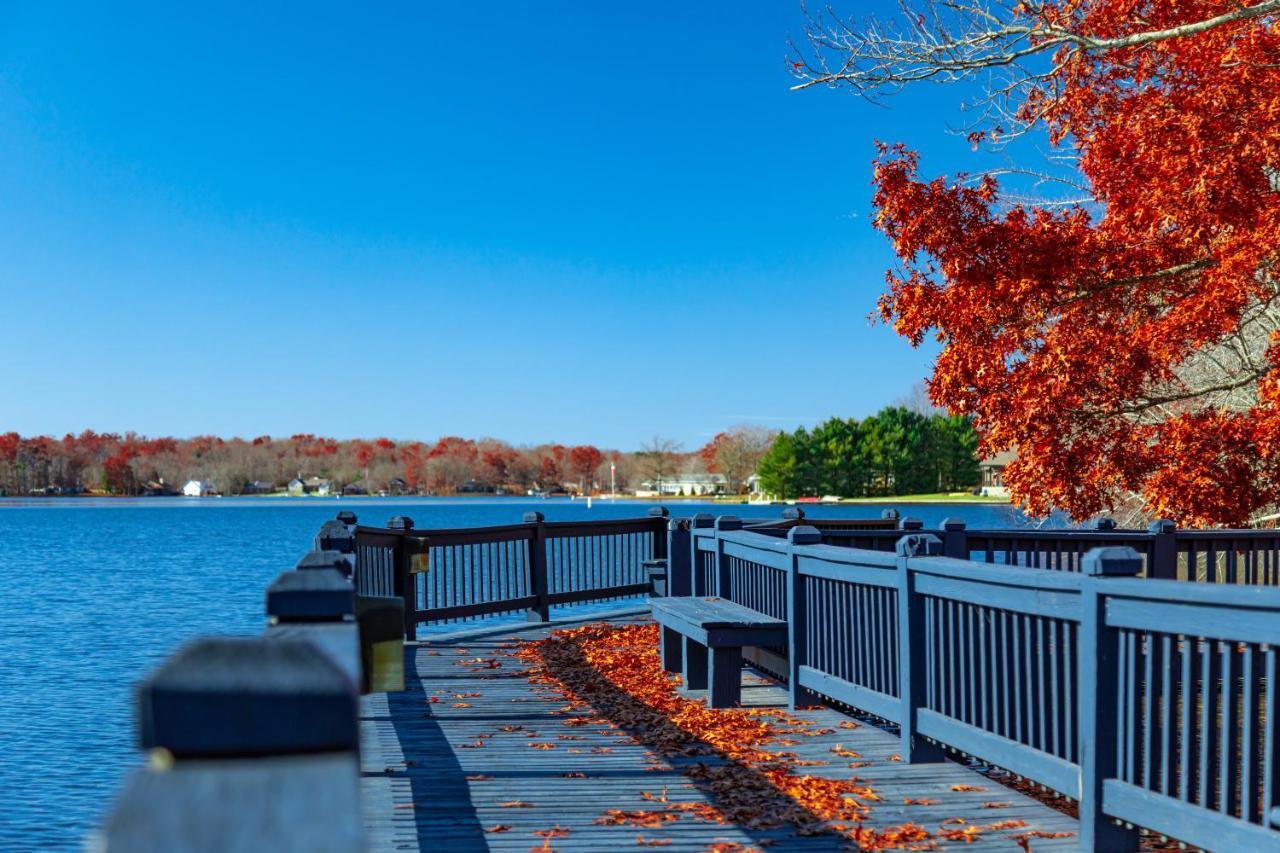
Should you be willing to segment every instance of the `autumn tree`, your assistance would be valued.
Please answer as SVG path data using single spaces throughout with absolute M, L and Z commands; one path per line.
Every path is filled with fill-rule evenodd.
M 673 439 L 655 435 L 651 440 L 643 444 L 636 454 L 640 465 L 641 475 L 653 484 L 655 489 L 660 492 L 662 483 L 676 473 L 681 444 Z
M 759 426 L 741 425 L 720 433 L 697 452 L 709 473 L 719 473 L 725 477 L 727 490 L 732 494 L 741 494 L 747 479 L 753 474 L 759 461 L 768 449 L 775 435 L 774 431 Z
M 985 89 L 984 112 L 970 135 L 975 144 L 1003 146 L 1013 165 L 997 172 L 947 178 L 922 175 L 919 154 L 900 145 L 882 145 L 874 164 L 876 226 L 891 240 L 899 261 L 879 306 L 885 320 L 916 345 L 931 335 L 943 345 L 929 384 L 933 400 L 954 413 L 974 416 L 985 453 L 1014 448 L 1018 456 L 1003 475 L 1014 497 L 1039 514 L 1062 507 L 1078 518 L 1128 502 L 1186 524 L 1240 523 L 1280 501 L 1280 294 L 1275 267 L 1280 226 L 1280 0 L 1184 0 L 1051 0 L 1044 2 L 907 0 L 899 20 L 810 19 L 805 42 L 792 63 L 801 88 L 830 85 L 875 98 L 922 80 L 957 81 Z M 1025 159 L 1039 139 L 1049 143 L 1047 160 Z
M 592 489 L 595 473 L 605 458 L 603 453 L 595 447 L 590 445 L 579 445 L 569 449 L 568 456 L 571 467 L 579 476 L 583 494 L 589 494 Z

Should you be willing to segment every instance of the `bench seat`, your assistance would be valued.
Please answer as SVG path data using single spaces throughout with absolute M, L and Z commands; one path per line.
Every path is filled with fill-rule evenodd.
M 740 703 L 742 647 L 784 645 L 787 640 L 787 622 L 720 598 L 675 597 L 654 599 L 651 603 L 652 618 L 662 627 L 662 655 L 664 670 L 683 674 L 685 690 L 709 689 L 709 703 L 712 708 L 731 707 Z

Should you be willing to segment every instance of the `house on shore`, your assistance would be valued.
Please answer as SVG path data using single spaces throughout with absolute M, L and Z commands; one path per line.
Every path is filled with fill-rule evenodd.
M 189 497 L 199 497 L 215 495 L 216 490 L 213 484 L 208 481 L 194 479 L 187 482 L 182 489 L 182 495 Z
M 332 485 L 330 480 L 314 476 L 305 478 L 297 477 L 290 481 L 287 486 L 287 493 L 292 496 L 310 495 L 327 496 L 331 493 Z
M 701 473 L 684 473 L 659 481 L 653 480 L 643 481 L 640 488 L 635 490 L 635 497 L 656 498 L 674 496 L 700 496 L 717 494 L 725 490 L 728 484 L 725 476 L 721 474 Z
M 1001 497 L 1008 497 L 1008 491 L 1003 480 L 1004 469 L 1017 457 L 1016 451 L 1003 451 L 993 456 L 982 459 L 979 463 L 980 478 L 979 493 L 984 496 Z
M 274 484 L 267 481 L 254 480 L 245 484 L 241 493 L 243 495 L 251 495 L 270 494 L 274 489 Z
M 351 483 L 344 486 L 341 491 L 342 495 L 347 496 L 362 496 L 368 494 L 368 489 L 361 483 Z

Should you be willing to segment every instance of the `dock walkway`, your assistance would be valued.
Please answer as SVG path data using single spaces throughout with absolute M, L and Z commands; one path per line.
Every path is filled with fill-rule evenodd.
M 364 697 L 361 722 L 363 803 L 371 851 L 531 850 L 536 849 L 594 851 L 652 846 L 671 851 L 810 850 L 849 849 L 845 840 L 833 834 L 798 835 L 791 824 L 766 828 L 720 823 L 698 817 L 701 805 L 717 806 L 714 785 L 696 784 L 686 773 L 691 765 L 727 761 L 723 756 L 662 757 L 627 732 L 566 709 L 564 699 L 521 674 L 526 667 L 510 653 L 514 641 L 545 638 L 550 629 L 545 626 L 499 630 L 474 629 L 406 646 L 406 691 Z M 898 737 L 867 723 L 850 729 L 850 718 L 832 709 L 797 712 L 814 723 L 816 734 L 796 745 L 767 747 L 795 752 L 813 776 L 846 780 L 855 775 L 878 794 L 864 825 L 890 829 L 911 822 L 928 830 L 937 849 L 992 850 L 1076 850 L 1076 820 L 957 763 L 907 765 L 896 760 Z M 756 707 L 785 706 L 785 692 L 773 682 L 744 670 L 743 704 Z M 600 822 L 609 809 L 640 813 L 638 822 Z M 785 794 L 773 788 L 761 792 L 762 811 Z M 674 805 L 678 819 L 659 819 L 653 815 Z M 970 826 L 985 827 L 968 841 L 957 835 Z M 634 623 L 644 616 L 613 617 L 618 624 Z M 490 670 L 478 661 L 497 659 L 504 665 Z M 851 752 L 859 757 L 856 771 L 844 756 Z

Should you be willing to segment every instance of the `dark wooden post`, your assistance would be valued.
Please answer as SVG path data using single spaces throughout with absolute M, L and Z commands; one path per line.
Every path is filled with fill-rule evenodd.
M 890 519 L 896 522 L 899 518 L 899 513 L 897 509 L 891 508 L 883 509 L 880 517 L 883 519 Z
M 1117 527 L 1115 520 L 1108 517 L 1101 517 L 1094 519 L 1091 526 L 1095 531 L 1102 532 L 1114 531 Z
M 912 517 L 908 517 L 900 520 L 899 525 L 899 529 L 905 531 L 918 531 L 923 530 L 923 523 L 920 519 Z
M 964 521 L 958 518 L 950 517 L 942 522 L 939 529 L 941 534 L 943 554 L 948 557 L 967 560 L 969 556 L 967 540 L 966 525 Z
M 536 511 L 523 514 L 523 522 L 532 525 L 530 538 L 528 540 L 527 564 L 529 573 L 529 586 L 530 594 L 536 597 L 535 603 L 526 613 L 527 621 L 549 622 L 547 545 L 544 515 Z
M 407 641 L 416 641 L 417 608 L 416 583 L 411 571 L 413 552 L 408 546 L 408 533 L 413 527 L 413 520 L 406 516 L 396 516 L 389 520 L 388 525 L 389 530 L 401 532 L 394 547 L 393 564 L 393 594 L 404 601 L 404 636 Z
M 799 553 L 796 546 L 820 544 L 822 540 L 820 531 L 810 526 L 797 526 L 788 530 L 787 597 L 788 644 L 788 681 L 789 707 L 793 710 L 815 704 L 816 696 L 800 686 L 800 667 L 808 664 L 805 654 L 806 640 L 807 599 L 804 593 L 803 579 L 798 570 Z
M 730 586 L 729 564 L 724 552 L 724 543 L 721 537 L 722 532 L 739 530 L 743 527 L 741 520 L 735 516 L 720 516 L 715 520 L 716 542 L 716 583 L 715 596 L 727 599 Z
M 805 517 L 804 509 L 794 506 L 783 510 L 781 516 L 784 521 L 789 521 L 793 527 L 802 524 Z
M 1082 559 L 1081 616 L 1078 668 L 1078 748 L 1081 772 L 1079 807 L 1080 823 L 1080 849 L 1086 851 L 1129 851 L 1138 849 L 1137 829 L 1127 829 L 1113 823 L 1104 813 L 1103 788 L 1106 779 L 1118 777 L 1117 752 L 1119 722 L 1116 711 L 1120 655 L 1119 634 L 1106 626 L 1106 578 L 1136 576 L 1143 566 L 1140 555 L 1129 547 L 1105 547 L 1090 550 Z
M 315 550 L 322 551 L 335 551 L 346 554 L 353 553 L 355 549 L 354 536 L 346 525 L 336 519 L 325 522 L 321 527 L 315 538 L 314 543 Z
M 701 568 L 698 547 L 698 537 L 691 531 L 689 546 L 689 557 L 690 561 L 688 595 L 697 596 L 706 596 L 712 594 L 713 590 L 704 589 L 704 580 Z M 713 528 L 715 521 L 714 517 L 707 513 L 698 513 L 690 521 L 690 530 L 707 529 Z
M 667 526 L 667 596 L 688 596 L 692 594 L 692 559 L 690 526 L 693 520 L 687 519 L 671 519 Z
M 648 511 L 648 516 L 654 520 L 651 553 L 653 559 L 664 559 L 668 558 L 667 545 L 667 532 L 669 512 L 666 507 L 651 507 Z
M 918 710 L 925 704 L 928 674 L 926 668 L 926 647 L 924 600 L 915 591 L 915 576 L 910 564 L 913 558 L 942 555 L 943 542 L 931 534 L 911 534 L 900 538 L 896 544 L 897 564 L 897 619 L 898 635 L 901 756 L 906 763 L 926 763 L 943 761 L 945 756 L 941 747 L 922 738 L 918 733 Z
M 1171 521 L 1162 519 L 1153 521 L 1148 525 L 1148 532 L 1152 538 L 1151 548 L 1149 554 L 1150 561 L 1147 572 L 1147 577 L 1176 580 L 1178 575 L 1178 557 L 1176 537 L 1176 525 Z

